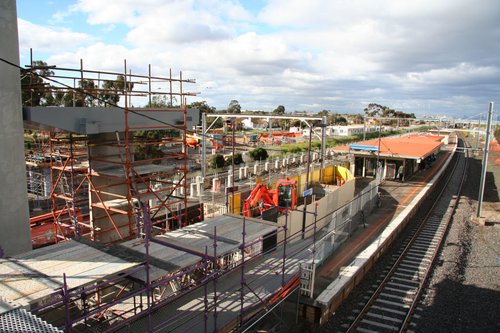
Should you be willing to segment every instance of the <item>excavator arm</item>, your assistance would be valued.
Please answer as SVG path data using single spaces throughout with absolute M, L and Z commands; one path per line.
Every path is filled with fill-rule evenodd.
M 267 209 L 270 206 L 275 206 L 273 199 L 269 191 L 265 185 L 261 184 L 257 184 L 257 185 L 252 191 L 249 196 L 244 203 L 244 215 L 250 217 L 254 216 L 252 211 L 257 207 L 259 207 L 260 212 Z

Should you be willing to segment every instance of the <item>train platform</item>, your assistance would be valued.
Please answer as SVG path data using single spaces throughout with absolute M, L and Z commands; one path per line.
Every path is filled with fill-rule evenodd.
M 391 226 L 395 220 L 405 221 L 414 212 L 414 208 L 423 195 L 435 180 L 437 175 L 450 158 L 451 148 L 447 148 L 438 154 L 436 159 L 430 167 L 419 171 L 409 179 L 403 182 L 384 180 L 380 185 L 381 203 L 380 207 L 376 207 L 361 220 L 363 227 L 354 232 L 323 264 L 316 269 L 314 294 L 312 298 L 301 297 L 301 303 L 305 306 L 306 318 L 316 322 L 318 315 L 317 310 L 311 311 L 306 309 L 311 308 L 321 309 L 321 318 L 324 312 L 332 312 L 339 304 L 331 304 L 338 302 L 339 294 L 341 299 L 349 293 L 354 285 L 353 276 L 358 273 L 354 272 L 361 267 L 359 263 L 370 259 L 377 250 L 373 249 L 372 244 L 383 241 L 392 234 Z M 370 268 L 367 266 L 363 266 L 363 271 Z

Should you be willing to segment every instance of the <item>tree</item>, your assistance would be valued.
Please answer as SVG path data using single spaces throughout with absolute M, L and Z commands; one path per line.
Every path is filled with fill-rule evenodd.
M 46 62 L 39 60 L 37 60 L 32 62 L 30 70 L 21 70 L 22 105 L 30 106 L 49 105 L 53 105 L 54 99 L 50 91 L 50 86 L 43 79 L 43 77 L 50 76 L 54 74 L 50 69 Z
M 116 80 L 104 80 L 99 95 L 100 100 L 104 101 L 105 105 L 110 104 L 115 105 L 119 102 L 120 98 L 120 93 L 123 94 L 125 93 L 125 85 L 127 86 L 127 91 L 131 91 L 134 85 L 132 82 L 128 82 L 125 84 L 125 78 L 123 75 L 117 75 Z
M 174 103 L 177 103 L 177 99 L 173 95 L 171 99 L 169 96 L 165 95 L 155 95 L 153 96 L 152 96 L 151 100 L 152 101 L 147 103 L 147 107 L 152 108 L 169 108 L 176 107 Z
M 157 142 L 165 135 L 165 130 L 146 130 L 144 131 L 138 131 L 134 132 L 134 138 L 139 138 L 138 142 L 139 141 L 144 144 L 138 144 L 135 149 L 134 157 L 136 161 L 142 160 L 153 159 L 159 159 L 152 162 L 154 164 L 161 164 L 161 159 L 165 155 L 158 145 L 152 143 Z
M 277 115 L 281 115 L 285 114 L 285 107 L 283 105 L 279 105 L 276 109 L 274 109 L 272 113 Z
M 239 164 L 243 163 L 243 159 L 241 153 L 236 153 L 234 156 L 234 163 L 235 165 L 239 165 Z M 233 161 L 233 156 L 229 156 L 229 158 L 225 161 L 225 165 L 228 166 L 232 165 Z
M 333 120 L 333 123 L 337 125 L 347 125 L 347 119 L 345 117 L 338 114 L 336 114 L 332 116 Z
M 401 111 L 397 111 L 386 106 L 384 106 L 374 103 L 370 103 L 364 110 L 365 113 L 367 117 L 373 117 L 396 118 L 415 118 L 415 116 L 412 112 L 411 114 L 405 113 Z
M 210 163 L 210 167 L 215 169 L 217 168 L 221 168 L 224 166 L 225 162 L 224 158 L 221 154 L 217 154 L 212 156 L 209 163 Z
M 187 107 L 200 110 L 200 112 L 205 113 L 215 113 L 217 108 L 209 106 L 206 101 L 195 101 L 197 102 L 193 102 Z
M 257 161 L 266 160 L 268 157 L 268 151 L 263 148 L 257 148 L 248 152 L 251 158 L 255 161 Z
M 229 113 L 241 113 L 241 107 L 238 101 L 236 100 L 231 100 L 231 101 L 228 106 L 227 111 Z

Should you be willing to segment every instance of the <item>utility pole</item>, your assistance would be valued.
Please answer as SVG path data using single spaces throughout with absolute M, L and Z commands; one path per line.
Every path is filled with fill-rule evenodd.
M 202 161 L 201 165 L 202 177 L 206 177 L 206 163 L 207 165 L 206 156 L 206 146 L 207 146 L 206 142 L 207 120 L 206 114 L 204 111 L 202 114 L 202 140 L 201 144 L 202 156 Z
M 311 158 L 311 149 L 312 129 L 312 125 L 310 125 L 309 137 L 308 150 L 308 156 L 306 170 L 306 190 L 310 189 L 309 188 L 309 177 Z M 305 237 L 306 221 L 307 197 L 307 196 L 304 195 L 304 209 L 303 213 L 302 230 L 302 239 L 306 238 Z
M 487 168 L 489 148 L 490 135 L 491 129 L 491 123 L 493 111 L 493 102 L 490 102 L 489 107 L 488 113 L 488 117 L 486 129 L 486 134 L 484 150 L 482 165 L 482 169 L 480 183 L 480 188 L 478 197 L 477 218 L 481 217 L 482 204 L 483 200 L 484 192 L 485 181 Z

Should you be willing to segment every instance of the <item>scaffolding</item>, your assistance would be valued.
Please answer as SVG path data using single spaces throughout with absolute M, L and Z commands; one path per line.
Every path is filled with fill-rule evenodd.
M 201 209 L 191 209 L 186 196 L 188 162 L 186 136 L 188 117 L 186 97 L 196 95 L 185 90 L 184 85 L 194 83 L 194 80 L 184 79 L 181 71 L 178 78 L 173 78 L 171 69 L 166 77 L 152 76 L 150 65 L 148 75 L 132 74 L 125 60 L 123 73 L 85 69 L 81 60 L 79 69 L 64 68 L 41 65 L 33 62 L 23 74 L 30 76 L 29 83 L 22 88 L 31 94 L 30 103 L 33 108 L 33 95 L 40 96 L 43 103 L 68 108 L 69 113 L 79 108 L 100 109 L 107 113 L 115 113 L 114 118 L 124 126 L 111 132 L 106 128 L 101 130 L 99 122 L 77 124 L 76 132 L 61 131 L 54 126 L 50 132 L 50 150 L 48 156 L 50 166 L 52 188 L 50 193 L 56 242 L 82 236 L 101 243 L 111 243 L 139 236 L 144 233 L 142 218 L 144 206 L 149 204 L 156 233 L 175 229 L 189 224 L 190 220 L 201 220 L 200 216 L 193 218 L 192 214 L 202 214 Z M 175 123 L 162 121 L 158 114 L 176 114 Z M 134 103 L 147 103 L 145 107 L 133 107 Z M 136 120 L 144 118 L 148 122 L 144 124 Z
M 193 331 L 206 332 L 231 331 L 235 329 L 244 330 L 252 326 L 261 318 L 270 313 L 292 295 L 298 296 L 300 288 L 300 262 L 314 258 L 315 238 L 309 238 L 306 242 L 301 241 L 301 231 L 289 234 L 286 227 L 246 217 L 227 216 L 239 227 L 228 233 L 227 222 L 223 232 L 216 224 L 207 228 L 190 226 L 183 232 L 201 237 L 207 236 L 209 228 L 213 227 L 209 237 L 191 244 L 153 235 L 153 226 L 147 206 L 144 217 L 144 237 L 139 244 L 143 257 L 125 270 L 113 272 L 90 283 L 74 285 L 76 279 L 64 273 L 61 288 L 30 309 L 32 313 L 67 332 L 128 332 Z M 192 258 L 187 265 L 165 271 L 165 264 L 158 256 L 158 250 L 179 253 L 178 257 L 188 255 Z M 123 248 L 98 248 L 110 255 L 131 255 L 124 250 L 138 241 L 129 241 Z M 317 222 L 317 211 L 309 211 L 315 222 L 307 228 L 306 233 L 315 230 Z M 84 245 L 89 243 L 84 241 L 79 247 L 85 252 Z M 203 246 L 203 251 L 193 250 Z
M 73 86 L 63 83 L 54 89 L 69 94 L 72 105 L 98 107 L 109 102 L 95 96 L 113 95 L 103 82 L 118 82 L 124 88 L 112 91 L 124 97 L 119 116 L 124 118 L 124 130 L 101 133 L 82 134 L 54 132 L 51 137 L 51 160 L 54 225 L 60 239 L 70 238 L 65 231 L 70 230 L 78 239 L 88 233 L 90 241 L 79 239 L 75 247 L 88 252 L 88 259 L 97 256 L 95 249 L 110 255 L 103 260 L 106 264 L 83 272 L 86 278 L 96 276 L 91 282 L 75 284 L 81 276 L 63 275 L 62 286 L 46 292 L 44 299 L 31 306 L 32 312 L 68 332 L 91 331 L 109 332 L 128 331 L 213 331 L 245 330 L 301 288 L 300 262 L 315 260 L 318 214 L 316 205 L 305 212 L 312 222 L 303 230 L 295 231 L 288 230 L 288 216 L 293 210 L 287 210 L 284 225 L 227 214 L 226 234 L 216 227 L 189 225 L 193 214 L 201 214 L 201 210 L 188 208 L 187 191 L 188 157 L 186 139 L 188 117 L 183 84 L 193 82 L 183 79 L 181 73 L 178 79 L 133 75 L 128 70 L 125 62 L 123 74 L 84 70 L 82 64 L 79 70 L 52 68 L 53 74 L 47 79 L 53 87 L 55 79 L 73 82 Z M 163 122 L 153 125 L 135 125 L 129 120 L 133 115 L 160 112 L 182 114 L 182 120 L 175 124 Z M 132 98 L 146 98 L 152 106 L 155 96 L 167 96 L 170 101 L 169 107 L 132 108 Z M 153 83 L 167 83 L 168 92 L 154 93 Z M 81 253 L 75 250 L 66 259 L 77 262 L 81 259 Z M 88 217 L 79 207 L 84 205 L 85 191 L 89 206 Z M 162 137 L 148 136 L 150 130 L 162 130 Z M 129 268 L 112 271 L 116 263 Z M 173 107 L 174 95 L 180 99 L 180 105 Z M 72 240 L 55 246 L 73 246 Z M 56 220 L 59 211 L 67 220 Z M 175 82 L 180 87 L 175 93 L 172 88 Z M 147 89 L 135 89 L 141 85 L 148 85 Z M 52 275 L 49 281 L 53 286 L 55 279 Z M 103 276 L 102 269 L 110 272 Z M 31 67 L 33 71 L 44 68 Z M 49 256 L 50 248 L 43 254 Z M 304 211 L 294 210 L 298 215 Z

